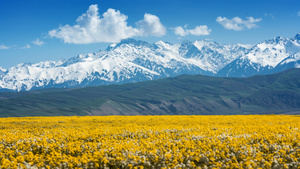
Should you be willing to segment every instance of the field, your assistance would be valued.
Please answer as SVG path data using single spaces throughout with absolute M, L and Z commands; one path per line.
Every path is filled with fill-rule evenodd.
M 276 115 L 248 115 L 246 116 L 103 116 L 81 117 L 77 116 L 71 117 L 41 117 L 7 118 L 0 118 L 0 168 L 266 168 L 300 168 L 300 116 Z

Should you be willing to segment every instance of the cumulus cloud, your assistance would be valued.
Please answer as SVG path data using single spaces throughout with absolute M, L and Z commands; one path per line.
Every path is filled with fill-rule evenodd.
M 119 11 L 114 9 L 109 9 L 104 13 L 102 17 L 99 16 L 98 9 L 98 5 L 91 5 L 87 11 L 87 12 L 78 17 L 76 21 L 76 24 L 72 26 L 68 25 L 62 26 L 57 29 L 54 29 L 48 32 L 51 37 L 62 39 L 66 43 L 82 44 L 86 44 L 100 42 L 118 42 L 124 39 L 129 38 L 135 36 L 161 36 L 165 35 L 166 31 L 165 27 L 161 24 L 159 19 L 157 16 L 149 14 L 145 14 L 143 20 L 137 22 L 138 28 L 134 28 L 127 25 L 127 16 L 123 14 Z
M 188 35 L 188 32 L 185 31 L 183 27 L 179 26 L 174 28 L 174 32 L 175 34 L 180 36 L 184 36 Z
M 151 14 L 147 14 L 147 12 L 144 16 L 144 19 L 138 22 L 139 27 L 140 27 L 139 31 L 141 36 L 162 36 L 166 34 L 166 28 L 161 24 L 160 19 L 156 16 Z
M 0 45 L 0 50 L 6 49 L 10 49 L 10 47 L 4 45 Z
M 186 29 L 187 26 L 184 26 L 184 28 L 180 26 L 176 27 L 173 29 L 175 34 L 181 36 L 186 36 L 190 34 L 193 35 L 197 36 L 204 35 L 209 35 L 211 31 L 211 29 L 208 29 L 207 25 L 199 25 L 201 26 L 197 26 L 193 29 Z
M 34 40 L 36 41 L 32 41 L 32 43 L 38 46 L 40 46 L 44 44 L 44 42 L 38 39 Z
M 205 25 L 200 25 L 202 26 L 198 26 L 194 29 L 189 30 L 190 34 L 197 36 L 204 35 L 209 35 L 211 31 L 211 29 L 207 29 L 209 28 Z
M 19 48 L 22 49 L 28 49 L 32 47 L 28 44 L 26 44 L 26 46 Z
M 216 21 L 220 24 L 226 29 L 237 31 L 245 30 L 246 29 L 250 29 L 258 27 L 256 24 L 256 23 L 261 21 L 263 19 L 259 18 L 256 19 L 252 17 L 247 17 L 247 20 L 244 20 L 238 17 L 235 17 L 231 19 L 229 19 L 225 17 L 217 17 Z

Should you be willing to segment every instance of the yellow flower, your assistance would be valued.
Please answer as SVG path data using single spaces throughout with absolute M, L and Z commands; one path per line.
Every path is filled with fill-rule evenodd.
M 144 168 L 185 168 L 189 167 L 198 168 L 271 168 L 275 159 L 281 166 L 288 167 L 288 164 L 300 162 L 299 142 L 300 138 L 300 125 L 299 116 L 280 115 L 276 116 L 260 115 L 248 115 L 246 116 L 122 116 L 90 117 L 47 117 L 13 118 L 1 118 L 0 122 L 5 128 L 0 131 L 0 168 L 11 168 L 31 166 L 37 168 L 53 168 L 57 167 L 72 168 L 103 168 L 107 167 Z

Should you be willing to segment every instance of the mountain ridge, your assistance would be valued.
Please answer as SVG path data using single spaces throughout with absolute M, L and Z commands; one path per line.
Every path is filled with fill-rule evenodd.
M 19 92 L 4 92 L 0 93 L 0 117 L 23 116 L 47 116 L 78 115 L 159 115 L 165 114 L 172 115 L 178 114 L 185 115 L 192 114 L 196 115 L 223 114 L 300 114 L 300 69 L 290 69 L 283 72 L 267 75 L 258 75 L 246 78 L 226 77 L 216 77 L 200 75 L 183 75 L 155 80 L 135 83 L 130 83 L 119 85 L 114 84 L 110 85 L 81 88 L 51 89 L 47 89 Z
M 178 44 L 173 44 L 161 41 L 151 44 L 144 41 L 132 39 L 125 39 L 120 42 L 109 45 L 106 50 L 85 54 L 81 54 L 68 60 L 48 61 L 33 64 L 29 63 L 25 63 L 6 69 L 0 68 L 0 91 L 25 91 L 46 88 L 66 88 L 128 83 L 176 76 L 182 74 L 199 74 L 212 76 L 229 77 L 247 77 L 259 74 L 266 74 L 275 73 L 286 69 L 298 67 L 300 58 L 298 57 L 300 50 L 300 32 L 292 38 L 275 37 L 275 38 L 261 42 L 252 46 L 236 44 L 228 45 L 223 45 L 212 41 L 198 40 L 193 42 L 186 40 Z

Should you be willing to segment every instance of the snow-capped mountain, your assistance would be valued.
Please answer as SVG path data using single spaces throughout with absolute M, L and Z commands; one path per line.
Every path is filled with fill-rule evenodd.
M 274 71 L 278 72 L 286 70 L 292 68 L 300 68 L 300 51 L 297 52 L 290 56 L 286 58 L 277 65 L 274 69 Z
M 212 72 L 216 73 L 225 66 L 230 63 L 234 60 L 248 52 L 251 47 L 251 45 L 243 45 L 239 44 L 227 45 L 221 45 L 215 42 L 199 41 L 195 41 L 193 45 L 197 47 L 199 54 L 194 57 L 198 60 L 201 60 L 202 65 L 205 65 L 202 67 L 206 70 L 212 71 Z
M 12 90 L 19 91 L 55 87 L 81 87 L 95 85 L 102 85 L 116 83 L 125 83 L 156 79 L 184 74 L 199 74 L 215 76 L 250 76 L 256 74 L 262 74 L 275 72 L 285 68 L 298 67 L 300 62 L 299 52 L 300 48 L 300 32 L 295 37 L 290 39 L 279 37 L 253 45 L 243 45 L 239 44 L 225 45 L 219 44 L 215 42 L 202 40 L 191 42 L 186 40 L 178 44 L 172 44 L 161 41 L 152 44 L 142 41 L 131 39 L 122 40 L 120 43 L 112 44 L 105 50 L 94 53 L 82 54 L 67 60 L 51 61 L 47 61 L 33 64 L 25 63 L 6 69 L 0 67 L 0 90 Z
M 0 68 L 0 75 L 5 72 L 7 71 L 7 70 L 1 67 Z
M 290 39 L 281 37 L 276 37 L 273 39 L 262 42 L 252 47 L 249 52 L 235 60 L 226 66 L 221 70 L 218 73 L 219 76 L 224 76 L 245 77 L 250 76 L 258 74 L 265 74 L 278 72 L 274 68 L 279 64 L 285 59 L 291 56 L 296 53 L 300 51 L 300 32 L 295 37 Z
M 114 83 L 121 83 L 134 82 L 146 80 L 150 80 L 165 77 L 174 76 L 182 74 L 198 74 L 213 75 L 211 68 L 207 68 L 202 64 L 201 59 L 192 56 L 191 51 L 194 49 L 181 49 L 182 44 L 178 44 L 174 45 L 160 41 L 152 44 L 143 41 L 139 41 L 132 39 L 126 39 L 117 44 L 111 44 L 106 50 L 95 53 L 82 54 L 68 60 L 53 61 L 49 61 L 32 64 L 28 63 L 24 64 L 20 64 L 7 70 L 2 72 L 0 76 L 0 87 L 3 89 L 9 89 L 18 91 L 52 87 L 72 87 L 109 84 Z M 186 42 L 195 48 L 194 50 L 199 50 L 190 42 Z

